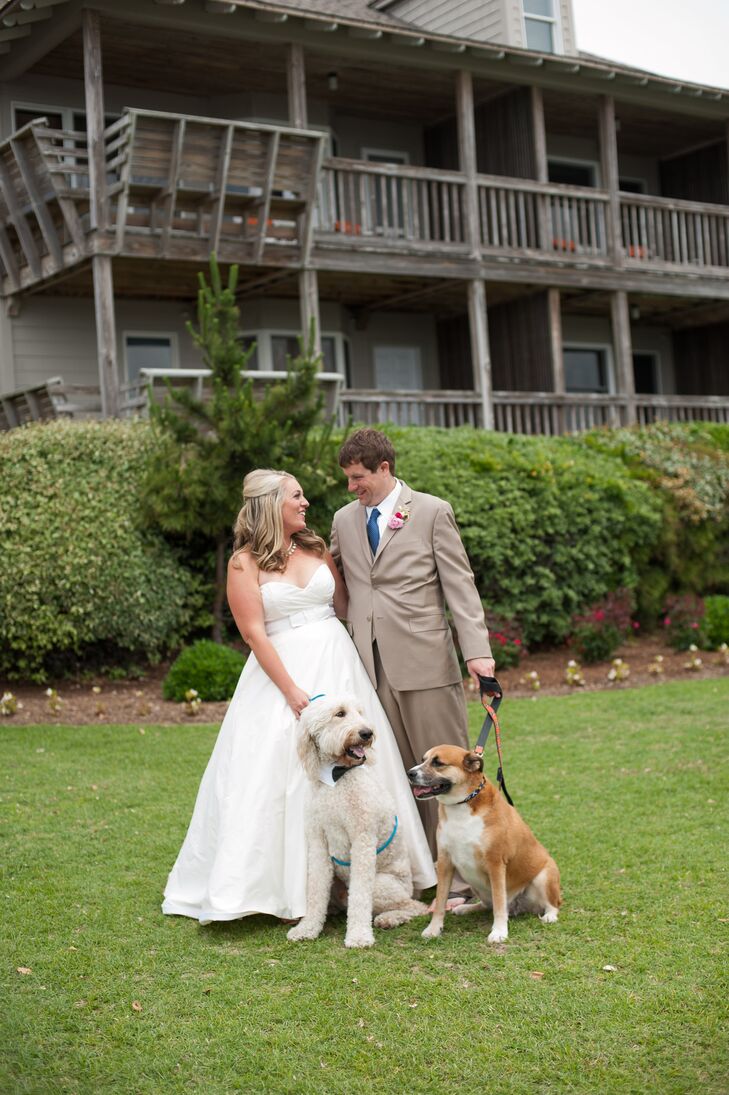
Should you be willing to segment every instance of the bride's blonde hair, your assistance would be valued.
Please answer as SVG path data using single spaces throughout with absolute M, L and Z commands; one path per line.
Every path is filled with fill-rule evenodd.
M 288 558 L 284 546 L 282 511 L 286 482 L 295 478 L 290 473 L 269 469 L 256 469 L 246 475 L 243 484 L 243 505 L 234 523 L 234 548 L 233 561 L 236 566 L 236 556 L 246 548 L 260 569 L 267 571 L 284 571 Z M 326 546 L 322 538 L 311 530 L 305 529 L 294 534 L 291 538 L 297 545 L 321 557 L 325 554 Z

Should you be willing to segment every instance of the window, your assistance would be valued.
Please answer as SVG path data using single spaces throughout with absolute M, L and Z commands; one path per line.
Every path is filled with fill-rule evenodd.
M 629 178 L 620 176 L 618 186 L 620 191 L 628 193 L 642 194 L 646 194 L 646 184 L 643 179 L 633 178 Z
M 609 392 L 608 353 L 604 347 L 564 347 L 564 362 L 566 391 L 576 393 L 605 393 Z
M 286 335 L 272 335 L 271 340 L 272 368 L 276 370 L 285 371 L 287 367 L 287 357 L 295 358 L 299 353 L 299 337 Z M 335 337 L 323 335 L 321 339 L 321 350 L 323 359 L 321 372 L 337 372 Z
M 596 187 L 596 165 L 589 161 L 568 160 L 548 158 L 548 176 L 549 182 L 575 186 Z
M 554 11 L 554 0 L 523 0 L 525 33 L 525 43 L 527 48 L 535 51 L 551 53 L 558 52 L 558 26 Z
M 659 394 L 658 380 L 659 368 L 658 354 L 654 352 L 633 352 L 633 366 L 635 390 L 637 394 Z
M 124 346 L 127 382 L 134 383 L 139 379 L 139 373 L 141 368 L 174 368 L 176 363 L 176 336 L 172 334 L 147 333 L 124 333 Z

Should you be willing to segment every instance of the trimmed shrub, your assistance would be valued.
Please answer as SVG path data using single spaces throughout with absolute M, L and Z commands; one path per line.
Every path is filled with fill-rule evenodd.
M 704 644 L 709 649 L 717 649 L 723 644 L 729 644 L 729 596 L 722 595 L 706 596 L 704 603 L 705 612 L 701 630 Z
M 180 702 L 185 701 L 188 690 L 193 689 L 198 693 L 200 700 L 205 702 L 226 701 L 232 697 L 247 659 L 240 652 L 211 640 L 199 640 L 183 650 L 172 665 L 163 683 L 163 695 L 165 699 Z
M 0 434 L 0 675 L 37 680 L 79 665 L 156 660 L 189 632 L 195 613 L 195 581 L 160 534 L 143 527 L 139 519 L 139 483 L 154 449 L 151 431 L 145 423 L 55 422 L 31 425 Z

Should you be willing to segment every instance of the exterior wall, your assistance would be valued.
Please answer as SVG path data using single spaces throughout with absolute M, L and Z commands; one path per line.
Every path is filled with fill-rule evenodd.
M 505 42 L 503 24 L 504 0 L 403 0 L 391 9 L 393 15 L 435 33 L 471 38 L 480 41 L 498 41 Z
M 584 161 L 592 163 L 595 168 L 596 186 L 601 187 L 600 159 L 597 137 L 597 116 L 596 119 L 596 135 L 594 140 L 569 136 L 565 134 L 547 132 L 547 158 Z M 645 181 L 648 194 L 658 195 L 662 193 L 659 175 L 659 162 L 653 158 L 631 155 L 619 154 L 619 172 L 622 177 L 637 178 Z
M 659 354 L 658 376 L 659 386 L 661 394 L 675 394 L 673 344 L 671 332 L 666 328 L 645 323 L 639 321 L 631 324 L 632 347 L 635 352 L 653 352 Z M 610 390 L 615 391 L 615 362 L 613 350 L 613 335 L 609 318 L 601 317 L 568 315 L 562 314 L 562 336 L 563 346 L 591 346 L 606 347 L 608 354 L 610 377 Z
M 352 371 L 352 386 L 358 388 L 375 388 L 374 354 L 377 346 L 417 347 L 420 351 L 424 389 L 440 387 L 435 319 L 430 315 L 388 312 L 384 313 L 373 313 L 369 318 L 366 328 L 358 330 L 354 323 L 348 323 L 346 331 L 350 342 Z
M 336 139 L 337 155 L 345 158 L 364 159 L 363 149 L 367 148 L 407 153 L 409 164 L 422 165 L 424 161 L 422 126 L 413 125 L 354 117 L 343 114 L 334 114 L 331 123 L 332 130 Z
M 6 312 L 5 302 L 0 299 L 0 392 L 9 392 L 16 388 L 14 363 L 12 321 Z
M 391 14 L 431 32 L 482 41 L 497 42 L 508 45 L 526 48 L 524 29 L 522 0 L 402 0 L 390 8 Z M 571 0 L 554 0 L 555 14 L 559 25 L 558 38 L 562 53 L 577 53 Z

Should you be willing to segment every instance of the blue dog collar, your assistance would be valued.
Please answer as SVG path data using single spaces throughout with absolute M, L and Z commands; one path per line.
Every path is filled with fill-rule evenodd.
M 378 855 L 386 849 L 394 839 L 398 829 L 398 818 L 396 814 L 393 829 L 387 840 L 380 846 L 376 850 L 376 854 Z M 336 864 L 343 867 L 347 867 L 351 866 L 351 861 L 344 861 L 339 859 L 332 855 L 330 858 Z

